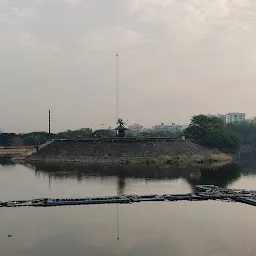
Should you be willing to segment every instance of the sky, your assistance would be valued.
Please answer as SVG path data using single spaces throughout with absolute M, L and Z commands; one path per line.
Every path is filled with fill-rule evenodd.
M 0 7 L 0 128 L 6 132 L 48 131 L 48 109 L 52 114 L 52 132 L 85 127 L 97 128 L 115 126 L 116 121 L 116 52 L 118 52 L 119 72 L 119 115 L 129 124 L 137 122 L 147 127 L 157 123 L 170 123 L 187 124 L 193 115 L 211 113 L 245 112 L 248 117 L 256 115 L 256 71 L 256 1 L 251 0 L 74 0 L 0 0 Z

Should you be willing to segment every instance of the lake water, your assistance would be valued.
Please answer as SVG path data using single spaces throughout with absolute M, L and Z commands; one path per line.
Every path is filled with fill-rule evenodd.
M 146 255 L 166 255 L 197 256 L 225 255 L 236 256 L 256 254 L 256 207 L 235 203 L 212 201 L 204 202 L 157 202 L 126 205 L 105 205 L 38 208 L 0 208 L 0 255 L 38 256 L 55 255 L 91 255 L 100 256 L 121 255 L 125 256 Z M 123 194 L 184 193 L 191 192 L 195 184 L 213 184 L 223 187 L 256 189 L 256 167 L 254 155 L 242 161 L 242 167 L 234 164 L 222 168 L 211 170 L 195 168 L 191 169 L 162 169 L 140 168 L 126 169 L 118 168 L 106 169 L 65 166 L 56 167 L 15 165 L 6 163 L 0 164 L 0 200 L 12 200 L 48 197 L 76 197 L 116 195 Z

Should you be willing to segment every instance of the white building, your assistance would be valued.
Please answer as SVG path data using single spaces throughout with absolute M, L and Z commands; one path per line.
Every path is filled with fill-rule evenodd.
M 214 116 L 219 118 L 223 120 L 226 124 L 231 123 L 238 123 L 246 120 L 246 115 L 245 113 L 234 112 L 232 113 L 222 114 L 210 115 L 207 116 Z
M 245 121 L 245 117 L 246 117 L 245 113 L 229 113 L 225 115 L 225 123 L 236 123 L 240 122 Z
M 160 124 L 154 125 L 151 129 L 151 130 L 160 131 L 166 131 L 171 129 L 171 126 L 167 124 L 162 123 Z
M 168 124 L 161 123 L 161 124 L 153 126 L 151 129 L 151 130 L 158 131 L 180 131 L 182 130 L 182 126 L 178 125 L 174 124 L 176 123 Z
M 143 126 L 137 123 L 136 123 L 132 125 L 130 125 L 128 126 L 128 130 L 132 131 L 133 132 L 138 133 L 143 132 L 144 129 Z
M 248 119 L 249 122 L 255 124 L 256 124 L 256 117 L 251 117 L 253 118 Z

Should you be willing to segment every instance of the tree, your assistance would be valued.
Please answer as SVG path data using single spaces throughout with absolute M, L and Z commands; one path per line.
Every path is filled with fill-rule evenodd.
M 211 147 L 216 148 L 223 151 L 236 151 L 240 145 L 239 138 L 233 133 L 229 130 L 222 120 L 216 117 L 210 117 L 203 115 L 199 115 L 193 117 L 189 126 L 184 132 L 187 137 L 196 140 L 200 144 Z
M 1 133 L 0 136 L 0 145 L 5 146 L 11 146 L 12 144 L 13 138 L 17 136 L 15 133 Z
M 49 134 L 46 132 L 33 132 L 25 134 L 20 134 L 19 137 L 21 137 L 23 140 L 24 145 L 35 146 L 39 145 L 44 143 L 50 139 L 54 139 L 55 138 L 55 134 Z
M 80 128 L 82 129 L 74 130 L 66 130 L 68 131 L 58 133 L 56 136 L 59 139 L 75 139 L 73 140 L 83 139 L 91 137 L 92 131 L 92 129 L 88 128 Z
M 150 130 L 148 131 L 144 131 L 134 135 L 135 134 L 131 134 L 131 136 L 142 137 L 162 137 L 177 138 L 181 136 L 182 132 L 179 130 L 168 130 L 158 131 L 154 130 Z
M 35 137 L 31 136 L 28 136 L 24 138 L 23 141 L 24 145 L 29 146 L 36 146 L 37 145 L 37 141 L 36 141 Z
M 193 138 L 199 141 L 204 140 L 204 139 L 207 134 L 207 132 L 218 129 L 224 129 L 225 125 L 223 121 L 220 119 L 216 117 L 210 117 L 203 115 L 198 115 L 193 117 L 189 126 L 185 131 L 185 135 Z
M 249 144 L 256 143 L 256 124 L 254 123 L 250 123 L 245 121 L 245 122 L 238 123 L 236 124 L 228 124 L 228 127 L 229 131 L 230 131 L 238 136 L 242 144 Z

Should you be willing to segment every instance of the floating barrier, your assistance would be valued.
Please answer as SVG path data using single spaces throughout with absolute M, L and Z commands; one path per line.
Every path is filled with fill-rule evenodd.
M 62 198 L 57 199 L 45 198 L 29 200 L 10 201 L 0 202 L 0 207 L 43 207 L 64 206 L 85 205 L 108 204 L 127 204 L 143 202 L 184 201 L 194 201 L 217 200 L 239 202 L 251 205 L 256 206 L 256 191 L 242 190 L 223 189 L 213 185 L 199 185 L 195 187 L 195 192 L 187 194 L 180 194 L 148 195 L 128 195 L 118 196 L 98 197 L 76 198 Z
M 235 201 L 251 205 L 256 206 L 256 197 L 252 198 L 244 197 L 239 197 L 234 199 Z

